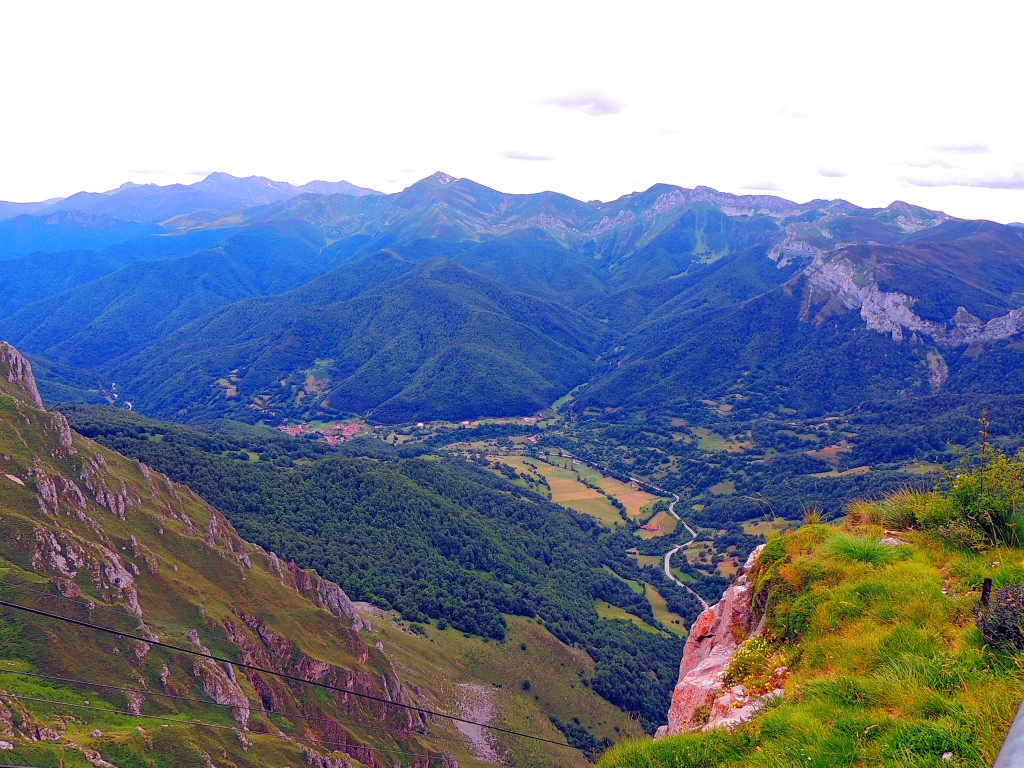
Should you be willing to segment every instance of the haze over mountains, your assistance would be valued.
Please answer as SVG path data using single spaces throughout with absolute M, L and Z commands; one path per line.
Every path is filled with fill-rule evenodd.
M 36 216 L 66 212 L 104 216 L 130 222 L 160 222 L 178 215 L 204 210 L 227 210 L 257 206 L 288 199 L 307 193 L 320 195 L 341 194 L 357 196 L 379 194 L 373 190 L 356 186 L 345 181 L 336 182 L 314 181 L 300 186 L 256 176 L 241 178 L 215 171 L 196 183 L 166 185 L 126 183 L 116 189 L 98 193 L 80 192 L 68 197 L 28 203 L 0 202 L 0 221 L 23 215 Z
M 962 219 L 902 202 L 867 210 L 840 200 L 791 201 L 661 185 L 608 202 L 583 202 L 555 193 L 512 195 L 439 172 L 392 196 L 331 185 L 301 188 L 216 174 L 195 187 L 136 187 L 69 198 L 85 208 L 23 213 L 0 222 L 0 337 L 29 353 L 45 401 L 62 404 L 60 414 L 43 412 L 25 359 L 5 344 L 0 389 L 7 466 L 0 477 L 13 490 L 9 560 L 20 583 L 131 604 L 131 593 L 91 576 L 94 566 L 61 571 L 80 548 L 98 563 L 152 551 L 166 565 L 133 571 L 144 616 L 173 621 L 165 632 L 245 650 L 286 640 L 310 651 L 287 658 L 302 666 L 317 660 L 389 696 L 406 680 L 409 694 L 448 707 L 465 700 L 464 685 L 483 687 L 503 724 L 547 734 L 582 751 L 557 758 L 498 741 L 510 764 L 577 765 L 624 735 L 659 726 L 674 683 L 682 637 L 705 601 L 712 602 L 767 529 L 807 515 L 807 499 L 824 498 L 818 515 L 840 514 L 846 501 L 914 483 L 976 437 L 978 414 L 989 408 L 993 446 L 1016 451 L 1024 417 L 1024 228 Z M 425 750 L 426 762 L 449 765 L 443 730 L 395 717 L 375 736 L 373 711 L 342 710 L 352 728 L 321 733 L 368 766 L 372 749 Z M 318 656 L 304 626 L 255 618 L 266 605 L 328 622 L 350 651 Z M 124 653 L 109 678 L 171 691 L 158 666 Z M 128 720 L 116 720 L 114 740 L 85 728 L 98 755 L 147 751 Z M 198 602 L 175 598 L 186 586 L 178 568 L 245 593 Z M 68 672 L 74 659 L 49 641 L 28 644 L 11 657 Z M 313 568 L 367 606 L 330 618 L 332 585 L 298 568 Z M 335 439 L 286 437 L 268 428 L 290 421 L 343 420 L 347 425 L 305 425 Z M 198 759 L 214 742 L 176 730 L 179 747 Z M 262 768 L 264 756 L 239 741 L 232 762 Z M 162 515 L 181 522 L 179 548 L 166 549 Z M 281 688 L 277 704 L 305 711 L 307 696 Z M 265 695 L 246 674 L 235 708 Z M 269 721 L 254 716 L 254 738 L 273 738 Z M 196 673 L 180 682 L 217 700 Z M 472 744 L 456 747 L 463 760 L 481 756 Z M 529 417 L 462 424 L 479 416 Z M 171 616 L 159 606 L 192 605 Z M 101 665 L 93 647 L 82 658 Z
M 660 184 L 609 202 L 583 202 L 552 192 L 514 196 L 440 172 L 390 196 L 345 184 L 292 185 L 214 174 L 195 186 L 137 186 L 45 204 L 48 212 L 0 221 L 0 257 L 5 258 L 0 335 L 42 359 L 43 381 L 80 399 L 99 398 L 100 382 L 116 382 L 121 396 L 147 414 L 190 420 L 225 415 L 250 420 L 358 413 L 383 422 L 534 413 L 580 383 L 589 382 L 580 404 L 645 409 L 725 393 L 746 407 L 770 410 L 780 405 L 809 413 L 849 407 L 862 399 L 953 392 L 1017 392 L 1021 368 L 1017 341 L 1024 323 L 1024 229 L 982 221 L 964 221 L 901 202 L 866 210 L 841 200 L 795 203 L 768 195 L 745 196 Z

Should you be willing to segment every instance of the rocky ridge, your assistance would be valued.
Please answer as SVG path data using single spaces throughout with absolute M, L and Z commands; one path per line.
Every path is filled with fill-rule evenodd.
M 914 312 L 915 297 L 902 293 L 882 290 L 870 274 L 839 253 L 829 256 L 818 250 L 814 250 L 811 262 L 804 271 L 809 287 L 812 302 L 821 304 L 838 303 L 846 309 L 858 311 L 867 328 L 890 336 L 895 342 L 919 340 L 920 336 L 928 336 L 938 345 L 946 347 L 962 347 L 977 343 L 1000 341 L 1010 338 L 1024 331 L 1024 308 L 1012 310 L 1006 314 L 984 322 L 961 306 L 947 324 L 924 319 Z
M 0 366 L 3 370 L 5 379 L 13 385 L 37 407 L 42 408 L 43 404 L 30 364 L 15 348 L 5 341 L 0 341 Z

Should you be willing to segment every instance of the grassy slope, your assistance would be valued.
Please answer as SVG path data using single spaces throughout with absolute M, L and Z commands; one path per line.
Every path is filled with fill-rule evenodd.
M 1019 550 L 990 550 L 978 555 L 950 549 L 926 533 L 901 534 L 911 545 L 882 553 L 889 562 L 875 566 L 848 557 L 849 539 L 866 539 L 868 552 L 883 532 L 878 526 L 855 526 L 844 532 L 832 526 L 809 526 L 770 542 L 755 573 L 755 600 L 768 602 L 768 636 L 784 643 L 799 637 L 784 700 L 735 733 L 715 732 L 684 735 L 655 742 L 638 740 L 611 750 L 599 764 L 604 767 L 643 768 L 658 766 L 811 766 L 990 766 L 1024 693 L 1024 677 L 1019 656 L 988 650 L 974 625 L 972 610 L 982 578 L 991 576 L 997 585 L 1024 580 L 1024 554 Z M 945 752 L 952 753 L 952 763 L 941 759 Z
M 282 585 L 262 550 L 243 543 L 220 515 L 217 522 L 237 553 L 248 552 L 253 568 L 245 568 L 221 541 L 213 548 L 205 543 L 213 510 L 183 486 L 172 486 L 154 471 L 152 488 L 136 462 L 75 436 L 75 455 L 53 458 L 56 417 L 28 407 L 0 375 L 0 595 L 7 599 L 136 631 L 137 622 L 121 612 L 88 611 L 58 598 L 46 570 L 32 570 L 31 559 L 37 527 L 56 531 L 63 539 L 75 535 L 86 552 L 95 548 L 94 531 L 73 518 L 40 516 L 30 468 L 37 460 L 51 477 L 78 479 L 82 461 L 101 456 L 116 489 L 122 480 L 141 506 L 122 520 L 90 501 L 85 514 L 101 526 L 108 546 L 129 562 L 137 560 L 140 572 L 135 578 L 147 625 L 168 642 L 188 646 L 184 631 L 195 626 L 212 651 L 236 658 L 239 652 L 221 628 L 242 614 L 252 615 L 303 653 L 357 676 L 365 674 L 372 693 L 386 696 L 381 679 L 394 691 L 395 674 L 424 707 L 459 712 L 455 693 L 460 683 L 496 684 L 497 724 L 563 741 L 548 719 L 549 713 L 568 723 L 575 717 L 599 739 L 641 735 L 640 725 L 584 685 L 595 677 L 594 663 L 581 649 L 569 649 L 536 623 L 510 616 L 508 640 L 499 644 L 427 627 L 425 638 L 399 629 L 392 621 L 371 617 L 372 629 L 354 636 L 345 620 L 329 614 L 305 595 Z M 142 677 L 150 691 L 162 691 L 158 673 L 166 660 L 176 693 L 207 701 L 201 685 L 189 673 L 191 662 L 154 648 L 142 663 L 135 660 L 130 642 L 115 657 L 108 654 L 116 642 L 49 621 L 28 621 L 5 610 L 0 611 L 0 690 L 43 698 L 124 709 L 125 696 L 2 674 L 5 669 L 26 670 L 136 688 Z M 83 710 L 50 708 L 39 703 L 28 705 L 36 724 L 68 723 L 67 738 L 40 744 L 19 743 L 11 761 L 35 765 L 77 765 L 83 758 L 67 742 L 98 750 L 117 765 L 202 765 L 202 751 L 217 756 L 224 750 L 236 766 L 304 765 L 303 743 L 287 744 L 270 735 L 248 734 L 258 748 L 246 751 L 231 732 Z M 394 714 L 368 712 L 357 706 L 344 706 L 283 686 L 276 692 L 288 711 L 355 721 L 352 727 L 319 738 L 350 738 L 375 748 L 437 754 L 447 749 L 464 764 L 476 763 L 449 722 L 432 717 L 427 734 L 393 738 L 373 728 L 393 725 Z M 498 741 L 514 765 L 579 766 L 585 762 L 579 752 L 505 738 Z M 230 710 L 173 702 L 153 696 L 143 705 L 142 713 L 233 726 Z M 110 590 L 98 591 L 83 567 L 76 581 L 87 598 L 104 605 L 115 599 Z M 303 722 L 273 717 L 271 726 L 301 737 Z M 159 566 L 155 573 L 131 553 L 130 536 Z M 167 516 L 172 511 L 192 518 L 194 530 Z M 240 672 L 242 688 L 258 708 L 255 691 Z M 255 732 L 270 724 L 255 714 L 249 724 Z M 529 696 L 520 687 L 525 675 L 534 681 Z M 389 751 L 387 765 L 404 758 Z M 356 657 L 360 646 L 369 656 L 365 662 Z M 27 483 L 18 486 L 7 473 Z M 104 736 L 89 736 L 98 727 Z
M 293 645 L 294 651 L 285 659 L 271 653 L 269 663 L 285 671 L 305 657 L 331 665 L 326 677 L 380 696 L 387 695 L 379 680 L 395 685 L 394 673 L 387 658 L 364 645 L 347 621 L 330 614 L 307 595 L 282 584 L 264 551 L 240 541 L 225 519 L 185 488 L 174 486 L 154 472 L 148 479 L 139 464 L 76 436 L 73 455 L 58 446 L 55 417 L 27 406 L 4 380 L 0 378 L 0 543 L 2 595 L 11 601 L 139 634 L 139 621 L 127 613 L 126 597 L 111 585 L 109 575 L 97 576 L 114 551 L 132 571 L 146 626 L 165 642 L 188 647 L 185 630 L 197 627 L 202 640 L 213 652 L 239 658 L 240 648 L 227 637 L 228 624 L 266 653 L 262 642 L 240 624 L 245 614 Z M 260 748 L 247 751 L 233 733 L 215 727 L 235 725 L 229 710 L 152 696 L 142 705 L 142 715 L 200 720 L 211 727 L 177 726 L 143 718 L 28 702 L 29 723 L 66 733 L 60 738 L 30 745 L 15 736 L 10 760 L 38 765 L 74 764 L 82 758 L 71 744 L 93 749 L 119 765 L 203 764 L 202 753 L 223 754 L 238 766 L 264 766 L 300 762 L 307 742 L 286 743 L 271 735 L 278 728 L 301 739 L 304 733 L 334 742 L 352 740 L 377 749 L 441 753 L 445 727 L 426 737 L 393 736 L 373 729 L 373 724 L 399 729 L 406 716 L 393 708 L 381 713 L 356 701 L 343 702 L 329 696 L 313 696 L 270 678 L 278 710 L 346 720 L 353 724 L 329 733 L 314 723 L 305 732 L 301 721 L 252 715 L 249 738 Z M 5 610 L 0 615 L 0 669 L 32 671 L 157 692 L 167 691 L 208 701 L 190 660 L 156 647 L 143 655 L 134 643 Z M 87 461 L 103 469 L 90 481 L 137 500 L 122 520 L 99 505 L 88 491 L 79 509 L 62 489 L 58 516 L 40 510 L 36 492 L 45 473 L 61 488 L 78 479 Z M 3 675 L 0 687 L 11 693 L 114 709 L 127 707 L 126 695 Z M 61 600 L 54 587 L 59 578 L 42 541 L 52 533 L 71 563 L 73 549 L 85 563 L 64 581 L 101 608 L 85 609 L 86 602 Z M 258 702 L 251 678 L 238 672 L 239 683 L 250 700 Z M 0 709 L 23 712 L 17 700 L 4 698 Z M 171 671 L 167 686 L 158 679 L 164 663 Z M 160 729 L 155 736 L 143 737 L 137 729 Z M 156 764 L 140 755 L 155 748 Z
M 575 717 L 597 737 L 615 740 L 642 735 L 640 724 L 597 695 L 582 681 L 594 678 L 594 662 L 582 649 L 566 647 L 537 622 L 518 617 L 508 617 L 508 637 L 503 643 L 468 637 L 455 630 L 425 626 L 423 636 L 409 632 L 390 614 L 385 618 L 379 610 L 359 605 L 373 627 L 367 638 L 383 643 L 388 658 L 392 660 L 404 681 L 424 689 L 449 691 L 443 703 L 448 711 L 458 710 L 453 681 L 475 681 L 488 685 L 498 710 L 495 725 L 559 741 L 563 739 L 547 717 L 552 715 L 567 723 Z M 496 734 L 495 741 L 514 766 L 580 766 L 580 753 Z M 529 681 L 529 691 L 524 691 L 524 681 Z

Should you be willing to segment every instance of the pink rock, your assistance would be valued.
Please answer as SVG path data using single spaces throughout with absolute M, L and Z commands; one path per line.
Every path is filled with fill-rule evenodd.
M 751 586 L 745 573 L 752 567 L 763 547 L 759 547 L 751 553 L 744 567 L 744 573 L 727 589 L 718 603 L 705 610 L 691 626 L 681 662 L 679 681 L 675 687 L 668 715 L 667 735 L 672 735 L 704 725 L 708 715 L 712 714 L 716 700 L 724 688 L 724 673 L 737 649 L 751 632 Z M 733 694 L 728 694 L 730 706 Z M 704 709 L 704 717 L 697 713 Z

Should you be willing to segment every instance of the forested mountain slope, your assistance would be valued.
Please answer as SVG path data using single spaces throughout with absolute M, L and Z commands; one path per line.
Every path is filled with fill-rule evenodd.
M 130 393 L 133 406 L 149 413 L 189 420 L 226 412 L 254 420 L 360 414 L 385 423 L 492 415 L 530 415 L 586 379 L 593 385 L 579 398 L 582 406 L 670 410 L 698 396 L 743 398 L 766 413 L 780 407 L 811 415 L 849 408 L 862 400 L 946 393 L 1000 393 L 1019 389 L 1022 367 L 1018 341 L 1024 326 L 1024 231 L 992 223 L 963 221 L 902 202 L 867 210 L 840 200 L 796 203 L 770 196 L 744 196 L 660 184 L 609 202 L 581 202 L 552 192 L 515 196 L 439 172 L 394 195 L 303 194 L 244 209 L 194 212 L 166 224 L 188 235 L 233 229 L 221 245 L 180 258 L 138 261 L 104 275 L 110 256 L 75 256 L 73 279 L 43 268 L 39 289 L 13 292 L 0 331 L 33 354 L 84 369 Z M 394 256 L 418 268 L 405 271 L 366 266 Z M 495 284 L 516 293 L 495 300 Z M 361 282 L 334 295 L 328 286 Z M 448 259 L 443 281 L 434 259 Z
M 66 409 L 77 430 L 161 470 L 193 488 L 225 512 L 244 536 L 337 580 L 353 598 L 400 611 L 408 621 L 430 622 L 498 640 L 505 638 L 514 616 L 536 618 L 561 642 L 583 648 L 596 664 L 588 686 L 653 729 L 667 700 L 680 648 L 672 636 L 644 631 L 628 621 L 601 619 L 596 607 L 599 601 L 653 622 L 650 603 L 623 580 L 642 578 L 638 567 L 593 519 L 553 503 L 480 467 L 460 459 L 423 455 L 421 450 L 399 451 L 372 440 L 355 441 L 333 450 L 324 444 L 280 437 L 255 439 L 202 432 L 120 411 L 79 406 Z
M 552 302 L 515 292 L 449 261 L 440 259 L 414 266 L 386 253 L 343 267 L 288 294 L 232 306 L 200 320 L 121 361 L 112 370 L 130 400 L 147 403 L 149 412 L 181 419 L 232 413 L 246 418 L 246 413 L 272 416 L 316 412 L 317 408 L 338 412 L 369 412 L 374 419 L 390 422 L 442 417 L 457 420 L 479 415 L 535 412 L 587 378 L 595 367 L 599 332 L 581 315 Z M 238 394 L 229 395 L 216 381 L 231 378 Z

